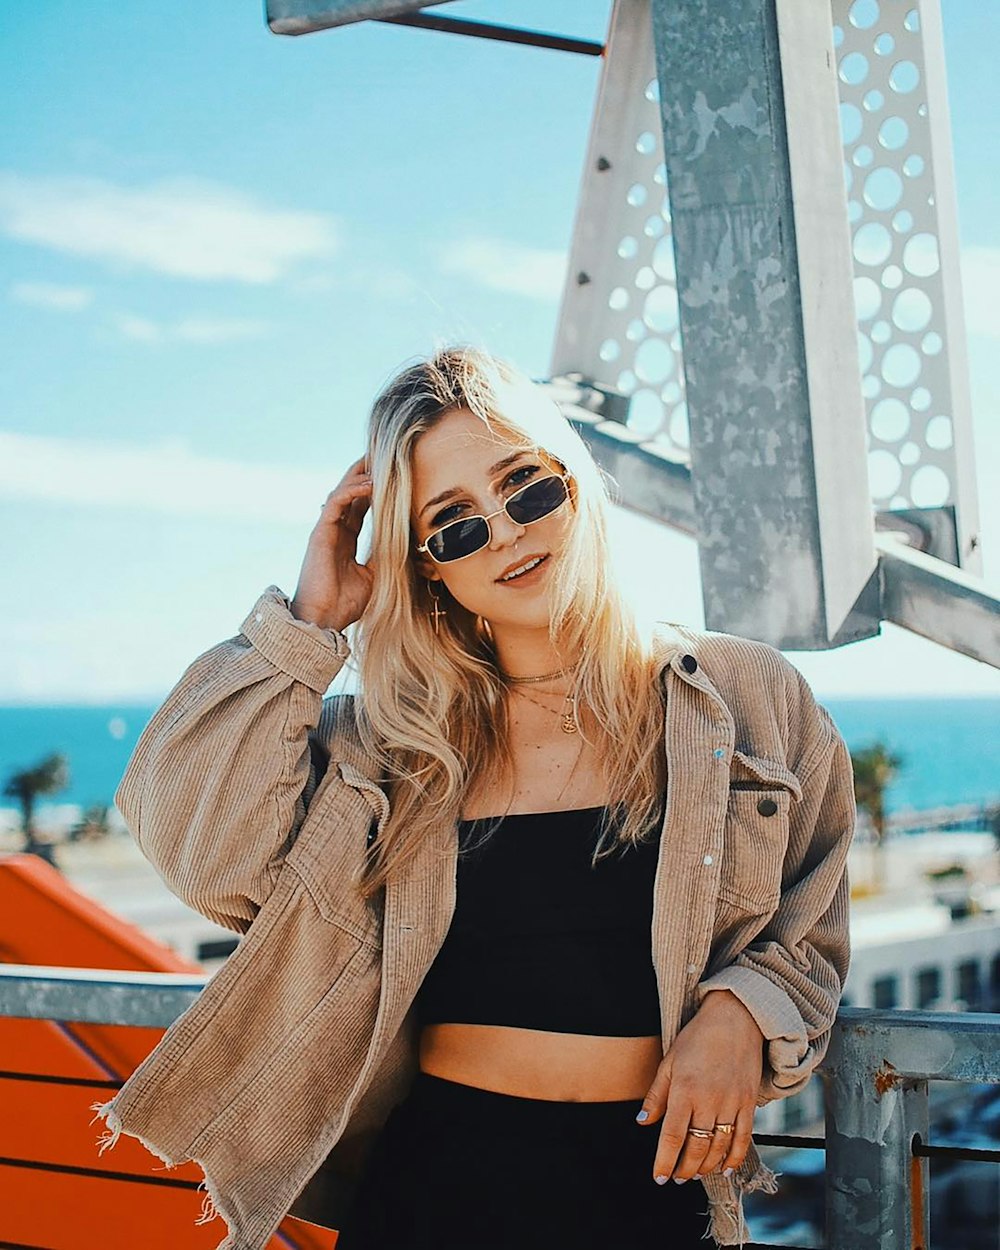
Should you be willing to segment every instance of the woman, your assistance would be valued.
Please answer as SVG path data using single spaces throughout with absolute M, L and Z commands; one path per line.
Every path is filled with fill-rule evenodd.
M 668 626 L 645 638 L 623 602 L 607 557 L 604 482 L 583 443 L 541 391 L 505 364 L 471 349 L 449 349 L 398 374 L 373 405 L 366 452 L 329 496 L 311 536 L 293 600 L 270 586 L 234 637 L 196 659 L 143 733 L 115 799 L 140 845 L 175 892 L 212 919 L 245 934 L 238 949 L 110 1103 L 94 1106 L 110 1125 L 104 1147 L 126 1131 L 170 1164 L 194 1158 L 206 1172 L 206 1219 L 222 1213 L 231 1232 L 219 1249 L 259 1250 L 288 1210 L 340 1230 L 340 1250 L 569 1247 L 743 1244 L 742 1192 L 776 1185 L 749 1138 L 755 1106 L 801 1090 L 824 1054 L 848 966 L 846 855 L 855 820 L 850 759 L 840 735 L 797 671 L 773 648 L 750 640 Z M 354 624 L 361 694 L 321 698 L 351 650 L 343 632 Z M 370 558 L 358 563 L 357 540 L 369 506 L 374 520 Z

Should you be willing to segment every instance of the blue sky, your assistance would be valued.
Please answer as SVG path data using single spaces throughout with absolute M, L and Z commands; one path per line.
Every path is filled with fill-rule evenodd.
M 296 39 L 272 36 L 256 3 L 47 2 L 0 8 L 0 96 L 5 124 L 0 160 L 0 525 L 4 577 L 0 586 L 0 703 L 159 700 L 197 653 L 235 632 L 261 589 L 273 582 L 292 593 L 308 534 L 326 494 L 359 453 L 367 405 L 396 366 L 448 339 L 471 339 L 510 357 L 532 375 L 546 373 L 598 73 L 597 60 L 368 23 Z M 1000 266 L 993 120 L 1000 112 L 998 7 L 943 0 L 987 581 L 1000 584 L 1000 351 L 996 295 Z M 1000 673 L 887 625 L 880 637 L 832 653 L 788 653 L 820 694 L 1000 694 Z M 612 532 L 629 591 L 642 613 L 703 626 L 694 542 L 617 508 Z M 602 39 L 609 0 L 469 0 L 442 11 Z

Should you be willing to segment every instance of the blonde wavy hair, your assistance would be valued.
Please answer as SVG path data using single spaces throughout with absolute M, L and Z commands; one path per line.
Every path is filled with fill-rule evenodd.
M 412 458 L 415 442 L 447 413 L 464 408 L 514 446 L 554 460 L 571 475 L 570 498 L 575 516 L 564 554 L 552 573 L 550 637 L 557 654 L 582 657 L 573 677 L 574 708 L 583 700 L 593 711 L 611 801 L 594 854 L 594 863 L 624 844 L 641 842 L 662 815 L 664 705 L 651 638 L 644 638 L 613 577 L 606 525 L 609 486 L 583 441 L 544 392 L 509 363 L 471 346 L 450 346 L 398 372 L 375 399 L 368 423 L 367 454 L 373 478 L 370 560 L 375 574 L 371 599 L 355 629 L 352 646 L 360 679 L 354 718 L 363 747 L 380 762 L 392 813 L 370 849 L 358 886 L 367 899 L 408 861 L 426 838 L 439 837 L 459 818 L 463 796 L 486 776 L 510 784 L 513 774 L 506 687 L 501 677 L 488 623 L 459 604 L 441 582 L 436 583 L 446 614 L 436 635 L 430 616 L 434 601 L 417 564 L 412 524 Z

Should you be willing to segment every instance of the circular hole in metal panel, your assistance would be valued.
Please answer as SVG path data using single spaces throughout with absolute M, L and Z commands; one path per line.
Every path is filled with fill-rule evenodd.
M 636 151 L 642 155 L 650 155 L 656 150 L 656 138 L 652 131 L 644 131 L 637 137 L 635 145 Z
M 918 277 L 928 277 L 938 272 L 939 266 L 938 246 L 936 236 L 926 232 L 922 232 L 912 236 L 903 247 L 903 264 L 910 273 Z
M 906 436 L 910 427 L 910 412 L 906 405 L 897 398 L 883 398 L 872 409 L 870 419 L 871 431 L 874 437 L 883 442 L 894 443 Z
M 867 77 L 869 66 L 868 60 L 862 53 L 855 51 L 844 56 L 840 63 L 839 74 L 842 81 L 851 85 L 858 85 Z
M 878 133 L 878 141 L 882 147 L 893 151 L 901 149 L 909 138 L 909 127 L 903 118 L 892 114 L 881 123 Z
M 839 108 L 842 142 L 846 145 L 854 144 L 861 135 L 863 128 L 863 117 L 861 111 L 852 103 L 842 103 Z
M 914 507 L 941 507 L 949 501 L 950 485 L 948 477 L 938 465 L 926 464 L 914 471 L 911 479 L 910 492 Z
M 630 370 L 623 370 L 618 376 L 616 383 L 616 388 L 624 394 L 629 395 L 635 390 L 637 384 L 637 380 L 634 373 Z
M 924 330 L 929 323 L 933 314 L 933 306 L 926 292 L 917 287 L 908 287 L 900 291 L 893 304 L 892 317 L 894 324 L 900 329 L 906 332 L 914 333 Z
M 633 207 L 638 207 L 644 204 L 648 196 L 648 191 L 646 186 L 642 183 L 635 183 L 630 186 L 626 195 L 626 200 L 629 205 Z
M 883 378 L 890 386 L 901 388 L 910 386 L 919 378 L 922 366 L 921 355 L 908 343 L 895 343 L 886 350 L 881 361 L 881 373 Z
M 629 293 L 626 288 L 620 286 L 613 289 L 608 298 L 608 307 L 614 311 L 621 311 L 628 307 L 629 301 Z
M 690 445 L 688 410 L 685 402 L 681 402 L 674 408 L 669 420 L 669 434 L 672 440 L 676 445 L 686 448 Z
M 872 171 L 865 180 L 863 193 L 865 201 L 878 212 L 889 212 L 898 204 L 903 192 L 903 183 L 898 173 L 892 168 L 884 166 Z
M 882 265 L 889 257 L 892 250 L 892 238 L 885 226 L 877 222 L 868 222 L 858 228 L 854 236 L 853 245 L 854 257 L 862 264 L 869 266 Z
M 946 450 L 952 447 L 953 437 L 952 421 L 947 415 L 939 414 L 930 419 L 927 424 L 925 432 L 925 441 L 928 447 L 934 450 Z
M 923 157 L 915 153 L 908 156 L 903 164 L 903 171 L 906 176 L 912 178 L 918 177 L 924 172 L 925 164 Z
M 661 397 L 666 404 L 671 405 L 675 404 L 681 397 L 681 389 L 677 381 L 671 381 L 661 388 L 660 393 Z
M 867 399 L 874 399 L 881 393 L 881 381 L 876 375 L 867 375 L 862 380 L 862 390 L 863 396 Z
M 896 457 L 885 449 L 874 449 L 868 453 L 868 470 L 870 487 L 873 498 L 883 499 L 891 495 L 898 489 L 902 479 L 902 470 Z
M 925 387 L 918 387 L 912 393 L 910 397 L 910 406 L 914 411 L 923 412 L 929 410 L 931 403 L 931 395 L 929 390 Z
M 669 334 L 678 326 L 679 312 L 676 290 L 671 286 L 661 285 L 653 289 L 646 298 L 643 309 L 643 321 L 654 333 Z
M 849 22 L 859 29 L 869 29 L 879 20 L 880 10 L 877 0 L 855 0 L 849 11 Z
M 939 354 L 943 347 L 943 341 L 941 335 L 932 331 L 925 335 L 921 343 L 921 350 L 928 356 L 935 356 Z
M 662 402 L 656 392 L 648 389 L 640 389 L 633 394 L 629 406 L 627 423 L 630 430 L 650 437 L 662 426 L 664 413 Z
M 662 339 L 652 337 L 646 339 L 637 349 L 635 355 L 634 370 L 640 381 L 652 385 L 662 384 L 673 373 L 675 365 L 674 353 Z
M 881 90 L 873 89 L 866 93 L 863 99 L 863 106 L 869 112 L 875 112 L 882 108 L 885 102 L 885 98 Z
M 600 345 L 599 352 L 599 356 L 602 361 L 608 362 L 612 362 L 618 359 L 621 351 L 619 343 L 613 339 L 607 339 Z
M 860 321 L 868 321 L 877 314 L 881 305 L 882 293 L 881 288 L 872 278 L 863 276 L 854 279 L 854 296 L 857 316 Z
M 920 84 L 920 73 L 915 63 L 908 60 L 903 60 L 898 62 L 893 66 L 889 76 L 889 84 L 892 89 L 899 94 L 907 94 L 911 92 Z
M 867 335 L 859 332 L 858 335 L 858 347 L 860 370 L 862 374 L 867 374 L 871 367 L 873 359 L 873 349 L 871 341 Z
M 665 237 L 658 242 L 654 249 L 652 260 L 652 266 L 658 276 L 674 282 L 676 274 L 673 242 L 672 237 Z

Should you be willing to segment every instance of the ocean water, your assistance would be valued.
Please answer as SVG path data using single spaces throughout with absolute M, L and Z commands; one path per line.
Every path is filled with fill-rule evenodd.
M 899 776 L 887 795 L 889 811 L 1000 800 L 1000 698 L 822 699 L 852 750 L 882 739 L 903 760 Z M 115 791 L 142 729 L 156 709 L 152 706 L 0 707 L 0 791 L 14 772 L 34 766 L 50 752 L 61 751 L 69 760 L 70 784 L 64 792 L 38 804 L 38 813 L 55 804 L 112 804 Z M 13 800 L 0 796 L 0 807 L 14 807 Z

